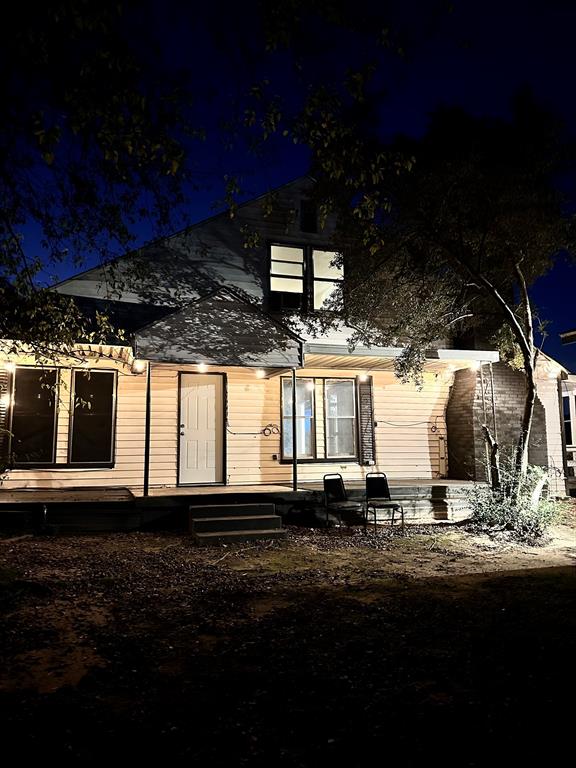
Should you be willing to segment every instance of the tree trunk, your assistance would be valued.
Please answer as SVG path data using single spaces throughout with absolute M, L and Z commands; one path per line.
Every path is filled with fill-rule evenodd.
M 517 475 L 515 493 L 518 495 L 520 488 L 526 476 L 528 464 L 528 457 L 529 441 L 532 425 L 536 396 L 535 370 L 534 365 L 525 366 L 526 381 L 527 389 L 520 434 L 517 445 L 515 460 L 515 470 Z

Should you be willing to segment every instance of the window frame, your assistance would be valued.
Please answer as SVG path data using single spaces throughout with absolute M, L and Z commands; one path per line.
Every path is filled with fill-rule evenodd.
M 35 461 L 24 461 L 12 460 L 12 467 L 15 469 L 31 469 L 54 468 L 58 466 L 56 461 L 57 455 L 57 442 L 59 418 L 60 391 L 61 383 L 60 368 L 57 366 L 47 366 L 17 365 L 11 374 L 9 388 L 10 397 L 8 427 L 9 432 L 8 439 L 8 455 L 14 458 L 14 421 L 15 401 L 18 370 L 51 371 L 55 371 L 55 400 L 53 412 L 52 443 L 52 460 L 47 462 Z
M 315 458 L 297 458 L 298 464 L 333 464 L 360 463 L 358 429 L 358 413 L 357 402 L 358 389 L 356 376 L 304 376 L 296 378 L 314 381 L 314 444 Z M 327 446 L 327 435 L 326 412 L 326 389 L 325 384 L 326 380 L 349 381 L 353 382 L 354 410 L 354 443 L 356 452 L 354 456 L 331 458 L 318 456 L 318 430 L 319 422 L 317 418 L 316 382 L 321 382 L 322 389 L 323 409 L 322 427 L 324 431 L 324 454 L 326 454 Z M 293 456 L 284 456 L 283 413 L 283 380 L 292 381 L 290 376 L 280 376 L 280 420 L 281 424 L 280 443 L 280 464 L 293 464 Z
M 344 308 L 337 310 L 314 308 L 314 292 L 315 282 L 344 283 L 344 274 L 340 279 L 315 277 L 314 272 L 314 251 L 329 253 L 337 253 L 332 246 L 319 243 L 303 243 L 302 241 L 286 240 L 281 241 L 276 239 L 267 241 L 267 255 L 266 302 L 269 310 L 283 312 L 296 312 L 300 311 L 307 314 L 327 313 L 334 314 L 341 314 Z M 300 249 L 303 254 L 303 272 L 302 277 L 278 274 L 272 271 L 272 263 L 279 260 L 272 258 L 272 250 L 274 246 Z M 302 279 L 302 293 L 291 292 L 273 291 L 271 287 L 271 281 L 273 277 L 277 278 Z M 283 296 L 301 296 L 300 307 L 284 305 Z
M 355 378 L 335 377 L 324 377 L 323 384 L 324 416 L 324 441 L 326 458 L 333 462 L 337 463 L 342 459 L 346 460 L 355 459 L 360 460 L 359 450 L 358 427 L 358 410 L 357 406 L 358 388 Z M 354 448 L 354 453 L 341 456 L 328 456 L 328 422 L 329 418 L 334 418 L 328 416 L 327 401 L 327 382 L 334 381 L 351 381 L 353 385 L 352 394 L 353 413 L 352 420 L 352 433 Z M 338 418 L 345 418 L 350 419 L 350 417 L 335 417 Z
M 301 377 L 297 377 L 297 381 L 310 381 L 313 383 L 312 394 L 312 420 L 314 428 L 313 431 L 313 455 L 300 458 L 298 458 L 298 462 L 303 461 L 313 462 L 317 460 L 317 420 L 316 397 L 316 389 L 314 377 Z M 287 455 L 284 451 L 284 420 L 287 419 L 291 421 L 291 414 L 288 418 L 284 416 L 284 382 L 288 382 L 292 385 L 292 378 L 287 376 L 281 376 L 281 395 L 280 408 L 281 438 L 280 453 L 282 461 L 289 463 L 293 463 L 293 455 Z M 302 420 L 306 417 L 298 417 L 298 420 Z
M 561 413 L 562 419 L 562 429 L 566 448 L 571 448 L 576 446 L 576 390 L 571 390 L 562 393 L 562 409 Z M 569 422 L 572 441 L 569 443 L 567 439 L 566 426 Z M 567 400 L 569 414 L 567 419 L 565 416 L 564 408 L 565 404 L 565 400 Z
M 68 431 L 67 458 L 67 462 L 66 466 L 71 467 L 85 468 L 89 467 L 100 468 L 111 468 L 115 467 L 116 449 L 118 386 L 118 371 L 115 369 L 88 369 L 90 376 L 104 373 L 113 374 L 113 387 L 111 417 L 111 448 L 109 461 L 82 461 L 74 462 L 72 459 L 72 453 L 74 422 L 75 404 L 75 394 L 76 390 L 75 381 L 77 372 L 84 376 L 87 372 L 87 369 L 71 367 L 70 392 L 70 405 Z
M 311 306 L 313 312 L 328 312 L 337 314 L 341 314 L 343 310 L 343 306 L 338 310 L 333 310 L 314 306 L 315 302 L 315 288 L 317 283 L 344 284 L 344 269 L 342 264 L 342 275 L 340 278 L 320 277 L 316 277 L 314 257 L 315 252 L 337 254 L 338 252 L 331 250 L 312 246 L 310 250 L 310 258 L 312 278 L 311 279 L 312 286 L 311 293 Z

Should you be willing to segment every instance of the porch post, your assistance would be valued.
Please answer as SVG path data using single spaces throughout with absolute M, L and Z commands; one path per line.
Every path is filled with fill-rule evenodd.
M 493 418 L 494 438 L 497 443 L 498 437 L 497 433 L 496 410 L 495 400 L 494 385 L 494 380 L 492 363 L 490 360 L 489 367 L 491 383 L 491 392 L 492 414 Z
M 145 497 L 149 495 L 149 482 L 150 460 L 150 446 L 151 424 L 151 361 L 147 361 L 146 388 L 145 424 L 145 439 L 144 462 L 144 475 L 143 494 Z
M 292 470 L 293 491 L 297 491 L 298 473 L 297 465 L 298 461 L 297 456 L 297 432 L 296 383 L 296 369 L 292 367 L 292 425 L 293 447 Z

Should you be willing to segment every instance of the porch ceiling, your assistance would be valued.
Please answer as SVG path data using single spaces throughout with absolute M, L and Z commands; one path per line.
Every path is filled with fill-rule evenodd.
M 357 348 L 350 353 L 346 347 L 342 348 L 311 344 L 307 344 L 305 348 L 305 368 L 326 368 L 354 370 L 358 369 L 369 370 L 394 371 L 394 360 L 399 357 L 402 352 L 402 348 L 387 348 L 373 349 Z M 486 362 L 497 362 L 499 358 L 498 352 L 481 350 L 465 350 L 441 349 L 430 351 L 424 364 L 424 371 L 437 372 L 446 371 L 449 367 L 453 370 L 469 367 L 475 363 Z

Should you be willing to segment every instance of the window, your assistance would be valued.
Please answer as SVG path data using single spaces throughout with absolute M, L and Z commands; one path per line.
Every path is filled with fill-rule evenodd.
M 346 459 L 356 459 L 358 455 L 357 422 L 356 406 L 357 388 L 356 379 L 346 379 L 302 378 L 298 377 L 296 386 L 297 452 L 298 459 L 324 461 Z M 284 377 L 281 384 L 282 432 L 282 459 L 293 459 L 292 409 L 292 380 Z
M 314 379 L 297 378 L 296 385 L 297 453 L 298 458 L 314 458 L 316 454 Z M 293 452 L 292 415 L 292 379 L 282 379 L 282 455 L 286 458 L 292 458 Z
M 72 406 L 69 445 L 69 464 L 112 464 L 114 459 L 115 396 L 116 390 L 116 373 L 112 371 L 94 371 L 86 372 L 74 369 L 72 379 Z
M 299 247 L 276 245 L 272 245 L 270 255 L 270 289 L 273 302 L 275 308 L 296 309 L 302 308 L 304 292 L 304 249 Z
M 325 383 L 325 408 L 326 430 L 326 458 L 347 458 L 356 456 L 355 400 L 354 381 L 343 379 L 327 379 Z
M 317 233 L 318 229 L 318 224 L 317 207 L 315 201 L 303 199 L 300 205 L 300 228 L 302 232 L 311 233 Z
M 56 369 L 40 368 L 17 368 L 14 375 L 13 403 L 10 430 L 12 434 L 11 451 L 15 465 L 53 464 L 55 460 L 56 428 L 58 389 L 58 373 Z
M 314 310 L 325 309 L 332 309 L 337 310 L 342 307 L 334 306 L 331 300 L 340 289 L 343 279 L 343 266 L 336 266 L 332 263 L 338 256 L 337 252 L 313 249 L 312 253 L 313 265 L 313 306 Z
M 343 265 L 336 266 L 333 262 L 339 259 L 337 252 L 308 246 L 274 244 L 270 245 L 270 308 L 278 310 L 328 310 L 337 311 L 342 308 L 334 300 L 342 297 L 341 292 L 343 281 Z
M 563 416 L 566 445 L 571 446 L 575 444 L 576 436 L 576 396 L 569 393 L 563 395 L 562 399 L 563 405 Z M 571 406 L 573 409 L 573 413 L 571 413 Z

